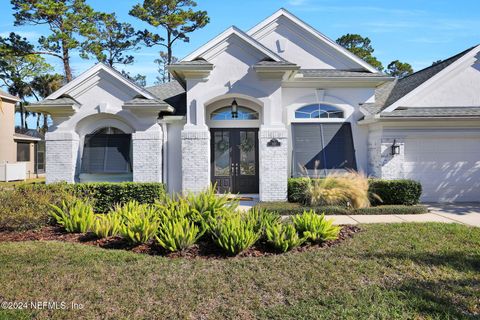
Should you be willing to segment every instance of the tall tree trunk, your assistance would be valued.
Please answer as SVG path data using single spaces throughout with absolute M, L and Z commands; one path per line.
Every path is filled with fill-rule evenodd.
M 40 113 L 36 113 L 36 130 L 39 131 L 40 127 L 40 118 L 41 114 Z
M 73 78 L 71 69 L 70 65 L 69 54 L 69 49 L 67 48 L 64 40 L 62 40 L 62 58 L 64 69 L 66 81 L 67 83 L 71 81 L 72 81 Z
M 19 108 L 21 120 L 20 123 L 21 128 L 24 129 L 25 127 L 25 122 L 24 117 L 25 117 L 24 113 L 23 102 L 20 102 Z
M 41 114 L 43 115 L 43 123 L 42 128 L 44 133 L 48 131 L 47 115 L 48 114 L 43 113 L 45 114 Z
M 168 64 L 166 65 L 170 65 L 172 60 L 172 48 L 171 37 L 171 33 L 168 29 L 167 34 L 167 60 Z M 172 81 L 171 80 L 171 76 L 167 68 L 166 70 L 168 77 L 168 82 Z

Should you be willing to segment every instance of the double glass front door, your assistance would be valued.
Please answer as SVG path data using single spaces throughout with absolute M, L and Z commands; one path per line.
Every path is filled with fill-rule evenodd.
M 235 193 L 258 193 L 259 189 L 258 156 L 258 129 L 252 129 L 211 129 L 211 161 L 212 183 L 217 185 L 217 192 L 224 193 L 228 192 Z

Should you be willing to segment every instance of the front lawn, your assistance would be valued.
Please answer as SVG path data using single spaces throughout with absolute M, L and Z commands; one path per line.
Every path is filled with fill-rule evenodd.
M 25 318 L 151 318 L 238 319 L 265 318 L 316 319 L 323 318 L 382 319 L 428 318 L 474 319 L 480 316 L 480 229 L 454 224 L 379 224 L 362 226 L 362 232 L 336 246 L 314 251 L 298 252 L 255 258 L 232 258 L 216 260 L 173 258 L 143 255 L 125 251 L 109 250 L 78 244 L 55 242 L 12 242 L 0 243 L 0 285 L 0 301 L 47 301 L 66 302 L 69 307 L 72 302 L 84 307 L 80 310 L 30 310 L 16 311 L 0 310 L 0 319 Z

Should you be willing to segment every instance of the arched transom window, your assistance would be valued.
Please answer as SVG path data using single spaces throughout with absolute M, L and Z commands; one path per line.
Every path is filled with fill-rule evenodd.
M 259 120 L 259 113 L 252 109 L 246 107 L 238 106 L 236 117 L 233 115 L 231 107 L 223 107 L 216 110 L 211 113 L 210 118 L 212 120 L 220 121 L 227 120 Z
M 319 104 L 312 104 L 304 106 L 300 108 L 295 111 L 295 119 L 309 119 L 332 118 L 344 118 L 344 112 L 340 108 L 330 105 L 321 103 Z

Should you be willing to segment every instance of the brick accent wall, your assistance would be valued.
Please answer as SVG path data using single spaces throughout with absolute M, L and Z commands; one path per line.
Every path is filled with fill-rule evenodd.
M 77 162 L 77 158 L 79 145 L 79 138 L 77 134 L 73 132 L 46 132 L 46 183 L 64 182 L 71 183 L 75 183 L 75 167 Z
M 282 128 L 261 128 L 259 132 L 259 147 L 260 173 L 260 201 L 286 201 L 287 197 L 288 162 L 288 142 L 286 129 Z M 280 146 L 267 146 L 268 142 L 273 139 L 277 139 L 280 143 Z
M 209 187 L 211 181 L 210 172 L 210 133 L 208 130 L 198 129 L 184 129 L 181 134 L 182 144 L 182 191 L 187 192 L 200 192 Z
M 140 132 L 136 132 L 132 134 L 133 160 L 133 181 L 138 182 L 162 182 L 163 178 L 162 173 L 162 155 L 163 133 L 161 127 L 159 126 L 155 130 Z
M 405 177 L 403 165 L 405 157 L 405 143 L 403 139 L 396 139 L 396 144 L 400 146 L 400 154 L 394 155 L 391 154 L 391 147 L 394 141 L 394 138 L 383 138 L 381 131 L 370 133 L 368 144 L 368 174 L 373 177 L 385 179 L 401 179 Z

